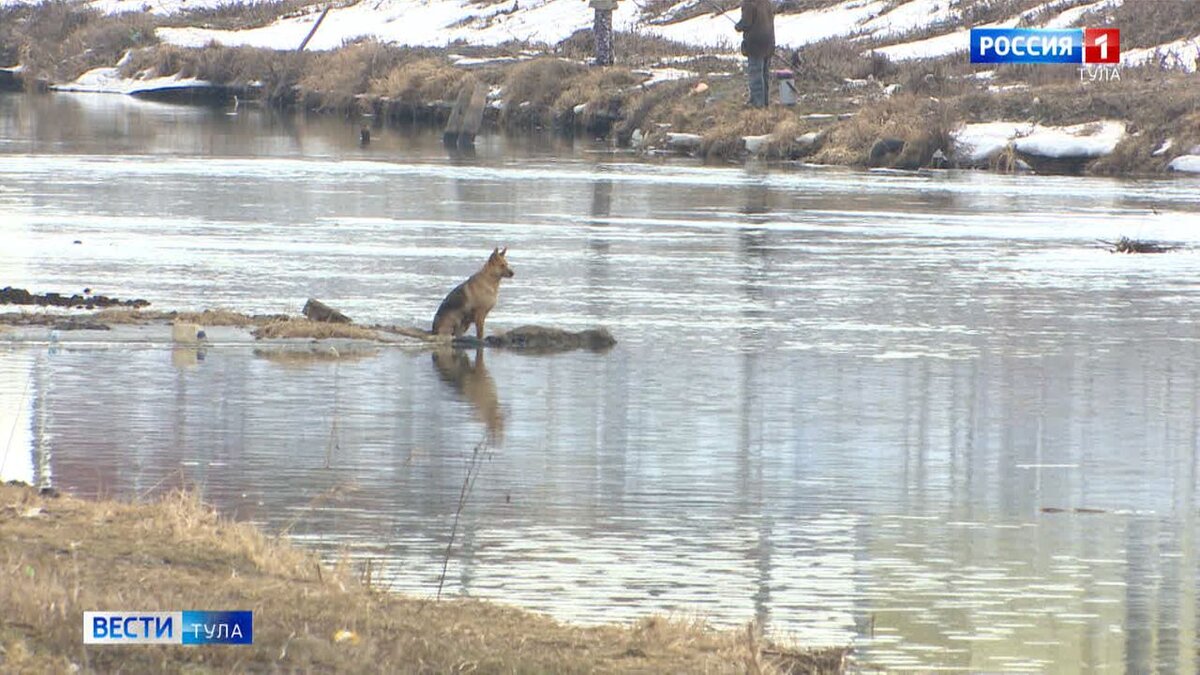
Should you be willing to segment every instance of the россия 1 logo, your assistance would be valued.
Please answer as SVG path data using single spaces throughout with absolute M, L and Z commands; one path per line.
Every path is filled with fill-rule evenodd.
M 1034 28 L 972 28 L 970 32 L 971 62 L 992 64 L 1009 63 L 1035 64 L 1058 63 L 1091 64 L 1117 64 L 1120 60 L 1120 30 L 1115 28 L 1038 29 Z

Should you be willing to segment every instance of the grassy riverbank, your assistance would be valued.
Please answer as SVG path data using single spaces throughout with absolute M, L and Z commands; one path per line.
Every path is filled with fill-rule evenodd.
M 222 520 L 191 494 L 173 494 L 155 502 L 134 504 L 42 496 L 28 486 L 0 485 L 0 645 L 0 670 L 7 672 L 214 672 L 278 670 L 312 672 L 667 672 L 841 673 L 845 652 L 841 649 L 808 651 L 777 646 L 749 631 L 714 631 L 698 623 L 649 618 L 627 626 L 577 627 L 506 606 L 471 600 L 432 601 L 379 592 L 368 577 L 343 565 L 331 567 L 247 524 Z M 83 646 L 82 612 L 95 609 L 165 611 L 188 609 L 248 609 L 254 612 L 254 645 L 246 647 Z
M 616 67 L 590 68 L 591 33 L 582 30 L 556 44 L 516 41 L 487 47 L 458 43 L 446 48 L 405 48 L 365 39 L 328 51 L 285 51 L 211 44 L 197 49 L 161 44 L 154 31 L 161 27 L 251 28 L 316 7 L 299 0 L 157 15 L 148 13 L 102 14 L 79 5 L 56 2 L 0 8 L 0 65 L 20 63 L 26 85 L 69 82 L 91 68 L 120 64 L 126 78 L 179 75 L 227 85 L 265 104 L 338 114 L 379 123 L 442 123 L 467 77 L 485 82 L 492 93 L 485 121 L 491 129 L 581 134 L 648 151 L 686 151 L 713 160 L 737 160 L 749 155 L 853 166 L 881 166 L 911 169 L 929 165 L 937 149 L 954 158 L 954 131 L 967 123 L 1003 121 L 1062 126 L 1112 119 L 1125 122 L 1128 133 L 1111 154 L 1087 163 L 1087 172 L 1114 175 L 1162 173 L 1173 157 L 1200 143 L 1200 93 L 1195 74 L 1154 61 L 1121 69 L 1120 80 L 1086 80 L 1075 65 L 974 67 L 962 56 L 894 61 L 870 49 L 884 45 L 887 37 L 836 38 L 810 44 L 799 50 L 798 105 L 761 111 L 746 109 L 742 59 L 641 33 L 618 33 Z M 1122 28 L 1122 49 L 1152 46 L 1200 30 L 1200 4 L 1184 0 L 1160 0 L 1150 11 L 1137 2 L 1081 17 Z M 973 24 L 997 19 L 1037 3 L 1010 0 L 984 5 L 967 17 Z M 884 139 L 903 144 L 902 152 L 871 152 Z M 673 132 L 700 136 L 681 146 L 669 142 Z M 750 149 L 742 139 L 748 136 L 765 139 Z M 1175 151 L 1155 153 L 1169 138 Z

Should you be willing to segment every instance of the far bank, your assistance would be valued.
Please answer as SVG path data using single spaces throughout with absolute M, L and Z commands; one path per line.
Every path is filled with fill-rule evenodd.
M 862 167 L 906 169 L 962 167 L 1007 172 L 1114 175 L 1161 175 L 1200 167 L 1200 94 L 1195 75 L 1150 61 L 1101 76 L 1089 74 L 1073 65 L 980 67 L 969 64 L 965 56 L 894 60 L 863 42 L 837 38 L 814 42 L 773 60 L 772 106 L 765 110 L 747 108 L 743 57 L 728 51 L 708 49 L 642 33 L 616 33 L 616 66 L 588 66 L 593 46 L 591 31 L 581 30 L 554 45 L 516 40 L 493 46 L 455 44 L 445 48 L 399 47 L 367 38 L 321 52 L 208 45 L 186 48 L 160 42 L 157 30 L 203 21 L 203 25 L 235 28 L 269 24 L 283 8 L 228 8 L 212 16 L 161 16 L 144 13 L 102 14 L 73 5 L 46 4 L 0 9 L 0 65 L 15 65 L 2 74 L 10 88 L 107 91 L 225 106 L 250 103 L 344 116 L 362 125 L 443 126 L 462 91 L 477 82 L 486 92 L 483 132 L 555 134 L 597 140 L 648 154 L 686 154 L 721 163 L 755 158 Z M 795 105 L 779 104 L 781 86 L 795 86 Z

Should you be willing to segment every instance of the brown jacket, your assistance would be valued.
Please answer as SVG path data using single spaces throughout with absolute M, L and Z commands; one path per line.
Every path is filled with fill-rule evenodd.
M 775 45 L 774 28 L 774 12 L 771 0 L 742 0 L 740 21 L 735 25 L 735 30 L 743 33 L 741 52 L 749 58 L 767 58 L 773 53 Z

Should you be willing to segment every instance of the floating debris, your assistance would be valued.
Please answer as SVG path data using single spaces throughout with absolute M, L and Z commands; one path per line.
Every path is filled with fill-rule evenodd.
M 1123 236 L 1116 242 L 1097 239 L 1111 253 L 1164 253 L 1183 248 L 1182 244 L 1133 239 Z

